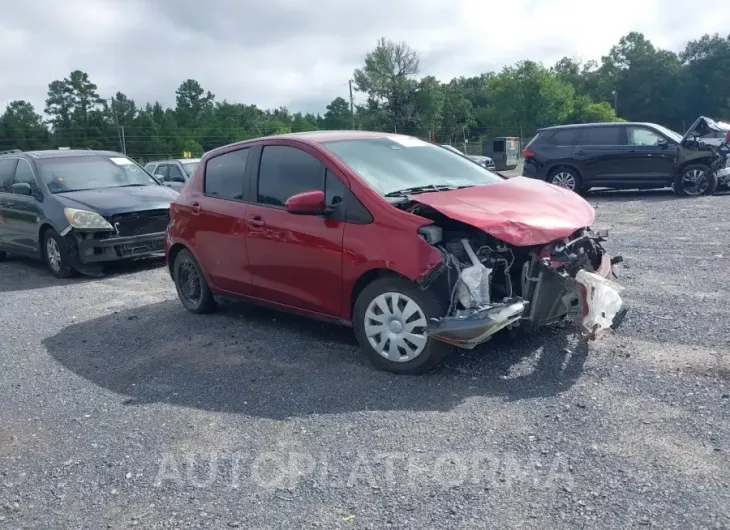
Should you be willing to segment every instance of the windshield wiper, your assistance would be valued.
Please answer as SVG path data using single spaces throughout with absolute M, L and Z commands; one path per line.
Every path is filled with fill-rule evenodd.
M 387 193 L 383 196 L 388 197 L 400 197 L 413 194 L 432 192 L 445 191 L 471 187 L 474 185 L 465 185 L 461 186 L 449 185 L 426 185 L 424 186 L 420 186 L 407 188 Z
M 114 187 L 142 187 L 150 185 L 148 184 L 142 184 L 136 183 L 138 184 L 129 184 L 117 186 Z

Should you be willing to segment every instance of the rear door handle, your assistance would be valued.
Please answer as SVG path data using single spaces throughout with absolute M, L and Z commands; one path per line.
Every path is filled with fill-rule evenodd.
M 200 212 L 201 208 L 199 203 L 197 202 L 193 202 L 192 204 L 191 202 L 191 207 L 193 211 L 193 212 L 198 213 Z
M 257 227 L 261 227 L 265 226 L 265 222 L 263 218 L 259 215 L 254 215 L 247 218 L 247 223 L 251 226 Z

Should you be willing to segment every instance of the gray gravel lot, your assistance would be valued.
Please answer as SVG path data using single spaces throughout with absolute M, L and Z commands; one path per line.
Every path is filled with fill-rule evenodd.
M 0 265 L 0 528 L 486 528 L 730 528 L 730 328 L 728 320 L 729 195 L 680 201 L 667 192 L 593 194 L 599 226 L 611 229 L 610 250 L 625 257 L 621 280 L 633 309 L 621 330 L 585 347 L 569 330 L 549 330 L 534 336 L 500 337 L 476 351 L 451 358 L 443 368 L 427 376 L 401 377 L 375 371 L 358 353 L 351 331 L 235 303 L 211 316 L 190 315 L 181 307 L 165 269 L 152 262 L 118 270 L 101 280 L 55 280 L 34 263 L 17 259 Z

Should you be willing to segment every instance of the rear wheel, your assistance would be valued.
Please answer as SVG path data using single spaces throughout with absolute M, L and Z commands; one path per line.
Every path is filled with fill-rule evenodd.
M 49 270 L 56 278 L 67 278 L 73 274 L 74 270 L 70 263 L 70 259 L 66 242 L 54 229 L 50 228 L 44 232 L 42 247 L 44 259 Z
M 547 180 L 552 184 L 579 193 L 583 190 L 583 186 L 582 180 L 577 171 L 571 168 L 563 167 L 559 167 L 551 172 Z
M 216 302 L 199 265 L 191 253 L 187 250 L 183 248 L 175 257 L 173 265 L 173 277 L 178 295 L 185 308 L 194 313 L 202 314 L 211 312 L 215 310 L 217 306 Z
M 716 191 L 717 185 L 717 176 L 709 167 L 703 164 L 692 164 L 682 169 L 677 175 L 674 182 L 674 191 L 676 195 L 695 197 L 705 195 L 711 195 Z
M 417 374 L 425 372 L 436 366 L 450 350 L 450 346 L 430 338 L 426 330 L 430 318 L 436 318 L 444 315 L 444 310 L 439 302 L 431 293 L 422 291 L 409 281 L 394 277 L 378 279 L 370 284 L 362 291 L 355 304 L 353 319 L 353 324 L 359 345 L 374 366 L 385 371 L 401 374 Z

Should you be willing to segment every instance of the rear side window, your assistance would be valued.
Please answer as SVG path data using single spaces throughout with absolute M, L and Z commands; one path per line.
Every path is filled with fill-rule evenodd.
M 580 143 L 584 145 L 605 146 L 612 146 L 621 145 L 620 136 L 620 127 L 591 127 L 584 129 L 582 141 Z
M 565 129 L 556 131 L 550 138 L 549 141 L 550 144 L 558 146 L 572 146 L 577 145 L 579 141 L 580 131 L 577 129 Z
M 185 178 L 180 168 L 176 165 L 170 165 L 168 170 L 168 174 L 167 176 L 170 181 L 177 182 L 185 182 Z
M 243 192 L 245 184 L 245 173 L 249 150 L 249 148 L 238 150 L 223 154 L 210 159 L 206 164 L 204 188 L 205 194 L 215 197 L 234 200 L 243 200 Z
M 324 186 L 325 168 L 321 162 L 311 155 L 297 148 L 286 146 L 266 146 L 263 151 L 260 164 L 258 184 L 258 193 L 257 202 L 264 204 L 283 207 L 290 197 L 299 193 L 316 190 L 323 190 Z
M 5 159 L 0 159 L 0 193 L 11 193 L 11 188 L 18 159 L 12 158 L 7 158 Z

